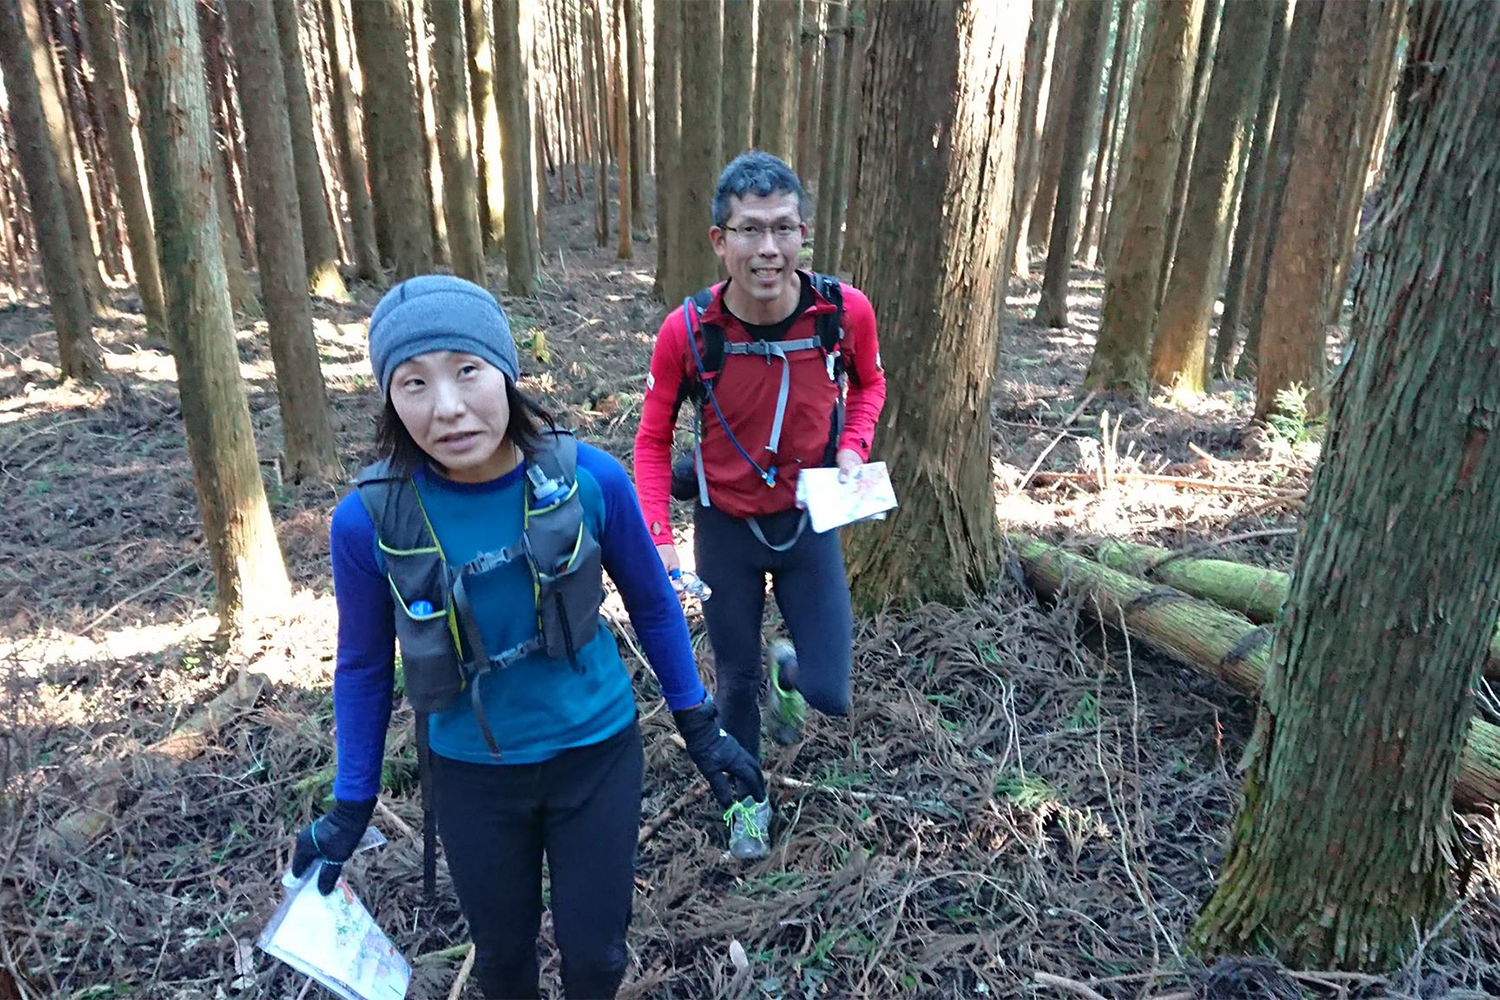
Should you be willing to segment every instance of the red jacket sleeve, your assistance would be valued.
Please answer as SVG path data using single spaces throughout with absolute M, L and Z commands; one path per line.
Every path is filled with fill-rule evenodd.
M 886 398 L 886 381 L 880 358 L 875 316 L 869 299 L 857 289 L 846 285 L 843 290 L 845 338 L 844 351 L 849 380 L 844 429 L 838 445 L 839 449 L 853 449 L 866 461 L 869 457 L 876 427 Z
M 680 309 L 674 309 L 663 321 L 654 346 L 638 430 L 635 438 L 633 459 L 635 484 L 642 512 L 653 543 L 659 545 L 673 543 L 670 515 L 671 452 L 681 386 L 687 374 L 685 329 Z

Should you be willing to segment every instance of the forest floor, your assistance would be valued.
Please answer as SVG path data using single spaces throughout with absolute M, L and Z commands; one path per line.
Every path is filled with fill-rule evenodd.
M 721 830 L 639 657 L 626 657 L 637 677 L 648 764 L 626 998 L 1017 997 L 1064 995 L 1035 981 L 1038 972 L 1090 983 L 1104 997 L 1469 997 L 1500 994 L 1500 826 L 1493 814 L 1462 819 L 1469 876 L 1446 927 L 1391 978 L 1328 977 L 1249 961 L 1202 967 L 1183 943 L 1217 870 L 1254 705 L 1196 674 L 1101 634 L 1078 601 L 1042 606 L 1009 575 L 965 609 L 933 607 L 858 622 L 854 705 L 848 720 L 814 719 L 805 743 L 767 752 L 778 816 L 772 857 L 746 868 L 726 858 Z M 145 332 L 137 304 L 122 292 L 99 331 L 111 374 L 99 388 L 58 382 L 55 339 L 44 303 L 21 301 L 0 312 L 0 741 L 0 997 L 286 998 L 321 995 L 303 977 L 252 948 L 278 898 L 292 832 L 320 809 L 332 766 L 330 682 L 335 620 L 327 563 L 328 518 L 344 484 L 296 485 L 279 476 L 279 413 L 264 324 L 242 325 L 237 338 L 272 509 L 297 597 L 283 622 L 225 654 L 214 651 L 212 580 L 199 527 L 169 351 Z M 1066 542 L 1113 535 L 1175 547 L 1246 534 L 1214 554 L 1287 567 L 1296 502 L 1272 497 L 1306 486 L 1318 446 L 1293 429 L 1247 431 L 1250 387 L 1227 381 L 1206 398 L 1127 405 L 1090 398 L 1072 422 L 1099 312 L 1100 274 L 1076 272 L 1072 330 L 1031 326 L 1035 283 L 1015 283 L 992 407 L 998 510 L 1009 527 Z M 653 246 L 638 241 L 633 262 L 595 248 L 587 204 L 550 205 L 544 290 L 533 300 L 503 300 L 523 349 L 525 383 L 589 438 L 628 462 L 651 344 L 663 308 L 652 296 Z M 465 926 L 442 868 L 436 907 L 423 903 L 410 710 L 393 718 L 380 826 L 391 842 L 348 866 L 351 884 L 414 966 L 413 1000 L 447 998 L 464 956 Z M 317 331 L 346 470 L 369 461 L 377 403 L 367 365 L 364 323 L 379 290 L 357 286 L 351 304 L 316 303 Z M 169 735 L 242 672 L 271 678 L 197 740 Z M 1130 479 L 1138 471 L 1215 480 L 1212 490 Z M 55 835 L 93 810 L 109 820 L 93 838 Z M 544 921 L 544 996 L 556 996 L 557 957 Z M 696 608 L 688 609 L 706 673 L 713 667 Z M 531 356 L 537 334 L 545 334 L 550 363 Z

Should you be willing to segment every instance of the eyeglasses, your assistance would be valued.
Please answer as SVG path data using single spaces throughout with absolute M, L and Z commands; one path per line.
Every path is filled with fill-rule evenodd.
M 803 224 L 781 223 L 770 227 L 751 225 L 735 227 L 726 225 L 719 228 L 730 234 L 740 242 L 749 245 L 758 245 L 766 234 L 770 234 L 777 243 L 800 242 L 805 228 Z

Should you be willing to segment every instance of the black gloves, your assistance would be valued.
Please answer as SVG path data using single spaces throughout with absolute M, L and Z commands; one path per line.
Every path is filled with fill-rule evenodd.
M 741 745 L 721 728 L 718 711 L 710 697 L 699 705 L 673 712 L 674 721 L 685 742 L 687 751 L 694 763 L 707 780 L 720 807 L 727 809 L 733 802 L 747 794 L 752 794 L 758 802 L 766 797 L 764 780 L 757 763 Z M 738 791 L 732 790 L 731 779 Z
M 313 862 L 321 860 L 323 864 L 318 874 L 318 890 L 325 896 L 332 892 L 340 876 L 343 864 L 350 857 L 365 831 L 375 807 L 375 799 L 356 802 L 337 800 L 329 811 L 300 832 L 296 837 L 292 865 L 293 878 L 301 878 Z

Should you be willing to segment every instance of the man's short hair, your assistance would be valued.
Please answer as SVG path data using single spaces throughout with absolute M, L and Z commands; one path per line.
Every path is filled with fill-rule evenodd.
M 713 224 L 721 228 L 727 223 L 732 210 L 729 199 L 752 195 L 767 197 L 777 194 L 793 194 L 797 197 L 799 214 L 805 220 L 808 214 L 807 196 L 796 173 L 780 158 L 761 150 L 750 150 L 734 158 L 720 174 L 711 205 Z

